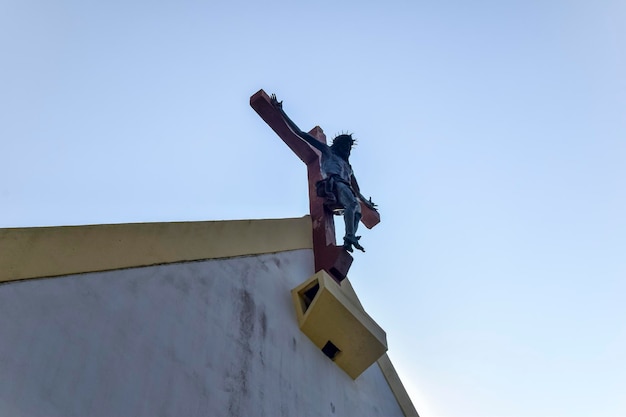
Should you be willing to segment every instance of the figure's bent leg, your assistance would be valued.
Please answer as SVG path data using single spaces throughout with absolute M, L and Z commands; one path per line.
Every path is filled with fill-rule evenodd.
M 339 202 L 345 207 L 344 215 L 345 227 L 344 248 L 352 253 L 352 246 L 362 251 L 365 249 L 358 242 L 359 237 L 355 236 L 361 216 L 360 206 L 356 197 L 348 185 L 341 183 L 337 183 L 337 194 L 339 198 Z
M 346 233 L 346 237 L 344 237 L 344 245 L 354 245 L 355 248 L 364 252 L 365 251 L 358 241 L 361 237 L 355 235 L 359 223 L 362 216 L 360 209 L 360 205 L 357 200 L 356 203 L 353 216 L 352 215 L 353 221 L 353 226 L 352 230 L 350 234 Z M 349 220 L 346 218 L 346 222 Z
M 356 204 L 356 208 L 354 216 L 354 224 L 353 229 L 355 234 L 360 222 L 362 215 L 360 205 L 357 199 Z

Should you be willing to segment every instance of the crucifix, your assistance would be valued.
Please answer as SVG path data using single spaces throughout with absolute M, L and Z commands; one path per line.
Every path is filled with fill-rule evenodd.
M 321 128 L 317 126 L 308 132 L 307 139 L 311 144 L 294 132 L 297 128 L 284 113 L 280 103 L 273 97 L 268 96 L 262 89 L 250 97 L 250 105 L 259 115 L 306 165 L 308 177 L 310 212 L 312 223 L 313 246 L 316 271 L 325 270 L 339 283 L 345 278 L 353 260 L 349 252 L 353 246 L 358 249 L 363 250 L 354 234 L 350 235 L 350 223 L 347 219 L 346 235 L 343 246 L 336 246 L 335 230 L 333 216 L 333 209 L 342 210 L 341 204 L 330 206 L 328 199 L 323 196 L 331 197 L 330 190 L 322 190 L 329 185 L 322 173 L 321 163 L 326 146 L 326 137 Z M 360 221 L 370 229 L 380 222 L 380 216 L 371 200 L 364 200 L 355 181 L 350 191 L 358 197 Z M 312 141 L 319 141 L 320 145 Z M 352 229 L 357 229 L 355 224 Z

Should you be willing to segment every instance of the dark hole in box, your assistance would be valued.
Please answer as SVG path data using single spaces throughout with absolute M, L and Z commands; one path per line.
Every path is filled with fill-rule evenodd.
M 316 282 L 313 286 L 302 293 L 302 299 L 304 300 L 305 310 L 309 307 L 320 288 L 319 282 Z
M 328 357 L 332 360 L 334 361 L 339 353 L 342 351 L 330 341 L 328 341 L 322 349 L 322 352 Z

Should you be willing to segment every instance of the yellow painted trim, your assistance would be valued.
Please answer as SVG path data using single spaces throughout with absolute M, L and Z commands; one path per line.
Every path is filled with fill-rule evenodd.
M 386 353 L 379 358 L 377 362 L 399 405 L 405 417 L 419 417 L 419 415 L 413 404 L 387 354 Z
M 301 218 L 260 220 L 152 223 L 0 229 L 0 282 L 126 268 L 159 264 L 279 252 L 291 250 L 312 248 L 311 221 L 309 215 Z

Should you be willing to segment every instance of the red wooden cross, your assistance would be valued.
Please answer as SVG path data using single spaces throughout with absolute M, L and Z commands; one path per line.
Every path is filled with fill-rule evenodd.
M 278 110 L 271 104 L 270 97 L 261 89 L 250 98 L 250 105 L 260 116 L 307 166 L 309 190 L 310 212 L 312 223 L 313 246 L 316 271 L 325 270 L 339 283 L 345 278 L 353 260 L 352 256 L 341 246 L 336 245 L 334 221 L 332 213 L 324 209 L 324 199 L 317 196 L 316 184 L 322 177 L 320 166 L 320 155 L 318 151 L 310 146 L 293 132 L 289 127 Z M 361 202 L 362 217 L 361 221 L 369 230 L 381 221 L 378 211 L 371 209 Z M 326 144 L 326 136 L 318 125 L 309 132 L 313 136 L 322 142 Z

